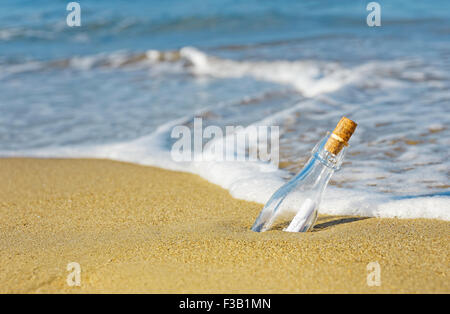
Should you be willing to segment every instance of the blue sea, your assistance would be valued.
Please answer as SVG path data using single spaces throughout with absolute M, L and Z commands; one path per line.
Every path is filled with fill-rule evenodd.
M 2 0 L 0 4 L 0 156 L 105 158 L 192 172 L 229 190 L 234 197 L 265 203 L 272 192 L 302 167 L 315 144 L 345 115 L 358 123 L 342 169 L 335 174 L 320 209 L 321 213 L 410 218 L 422 217 L 450 220 L 450 0 L 381 1 L 381 26 L 369 27 L 366 22 L 368 1 L 267 1 L 245 0 L 81 1 L 81 27 L 69 27 L 66 22 L 68 1 Z M 264 163 L 208 161 L 179 164 L 170 160 L 171 132 L 175 125 L 192 126 L 195 117 L 202 118 L 204 125 L 230 126 L 275 125 L 280 127 L 280 169 L 270 172 Z

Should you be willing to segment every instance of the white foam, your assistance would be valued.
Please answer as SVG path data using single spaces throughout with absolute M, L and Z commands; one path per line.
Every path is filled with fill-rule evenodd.
M 353 83 L 357 83 L 365 78 L 370 77 L 374 71 L 392 71 L 393 69 L 404 68 L 407 62 L 403 61 L 387 62 L 382 63 L 378 62 L 369 62 L 354 68 L 345 68 L 335 62 L 323 62 L 315 60 L 285 61 L 286 60 L 272 61 L 237 61 L 210 56 L 195 48 L 191 47 L 185 47 L 180 50 L 180 57 L 188 61 L 190 65 L 191 72 L 196 75 L 208 75 L 220 78 L 236 78 L 248 76 L 258 79 L 292 86 L 306 96 L 311 97 L 335 91 L 346 85 Z M 381 81 L 376 80 L 376 84 L 382 84 L 387 87 L 396 87 L 400 85 L 400 82 L 396 80 L 385 79 Z
M 161 70 L 168 72 L 181 69 L 190 72 L 196 76 L 208 76 L 216 78 L 231 78 L 252 77 L 256 79 L 291 86 L 307 97 L 312 97 L 338 90 L 344 86 L 362 81 L 376 71 L 391 71 L 405 68 L 405 62 L 369 62 L 354 68 L 345 68 L 338 63 L 313 60 L 288 61 L 284 60 L 272 61 L 238 61 L 212 56 L 192 47 L 185 47 L 177 51 L 164 51 L 150 50 L 144 53 L 131 53 L 124 51 L 117 51 L 109 53 L 100 53 L 95 55 L 75 56 L 64 60 L 50 61 L 29 61 L 21 65 L 5 65 L 0 69 L 4 76 L 24 72 L 42 70 L 56 65 L 78 70 L 85 71 L 98 67 L 114 68 L 125 67 L 135 67 L 152 69 L 156 71 Z M 375 80 L 374 84 L 382 84 L 387 87 L 394 87 L 400 84 L 398 80 L 392 80 L 385 78 L 381 80 Z
M 180 56 L 188 60 L 192 63 L 191 70 L 195 75 L 209 75 L 221 78 L 228 78 L 250 76 L 259 79 L 293 86 L 307 96 L 311 97 L 319 94 L 336 90 L 351 80 L 350 72 L 344 69 L 335 63 L 326 63 L 303 61 L 266 61 L 253 62 L 247 61 L 236 61 L 209 56 L 202 52 L 192 47 L 186 47 L 180 50 Z
M 239 61 L 212 56 L 192 47 L 185 47 L 177 51 L 167 51 L 149 50 L 144 53 L 132 53 L 125 51 L 117 51 L 109 53 L 100 53 L 95 55 L 75 56 L 64 60 L 50 61 L 28 61 L 21 65 L 6 65 L 0 68 L 4 75 L 45 69 L 56 65 L 84 71 L 99 67 L 113 68 L 128 67 L 148 68 L 157 71 L 170 72 L 176 70 L 188 71 L 196 76 L 208 76 L 216 78 L 233 78 L 252 77 L 256 79 L 291 86 L 307 97 L 312 97 L 331 92 L 336 91 L 349 84 L 373 84 L 377 86 L 392 87 L 403 86 L 401 80 L 385 77 L 381 80 L 375 79 L 368 82 L 367 78 L 372 77 L 374 73 L 402 73 L 407 69 L 410 61 L 379 62 L 375 61 L 365 63 L 357 67 L 347 68 L 336 62 L 309 60 L 288 61 L 284 60 L 266 61 Z M 416 77 L 425 75 L 419 71 L 408 70 L 409 75 Z M 443 75 L 436 72 L 434 75 Z
M 174 126 L 186 122 L 190 117 L 185 117 L 161 126 L 153 134 L 128 142 L 96 146 L 84 146 L 65 148 L 59 147 L 20 152 L 0 152 L 2 156 L 60 157 L 81 158 L 103 158 L 159 167 L 171 170 L 184 171 L 199 175 L 207 180 L 228 190 L 233 197 L 263 204 L 267 202 L 272 194 L 285 183 L 286 171 L 278 170 L 270 163 L 242 161 L 220 161 L 184 162 L 180 163 L 172 161 L 169 150 L 165 146 L 165 138 Z M 336 215 L 354 215 L 374 217 L 423 218 L 450 220 L 450 197 L 437 195 L 402 198 L 396 197 L 386 194 L 376 193 L 355 189 L 346 189 L 329 186 L 324 196 L 319 209 L 320 213 Z

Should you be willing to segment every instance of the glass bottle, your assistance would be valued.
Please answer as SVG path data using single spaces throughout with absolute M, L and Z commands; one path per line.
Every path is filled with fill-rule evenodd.
M 252 230 L 257 232 L 261 232 L 273 229 L 291 232 L 305 232 L 311 229 L 317 218 L 319 205 L 323 194 L 328 183 L 334 172 L 340 169 L 343 159 L 348 141 L 356 127 L 356 123 L 344 117 L 343 117 L 332 134 L 328 133 L 313 149 L 311 157 L 300 172 L 284 185 L 275 192 L 266 204 L 253 225 Z

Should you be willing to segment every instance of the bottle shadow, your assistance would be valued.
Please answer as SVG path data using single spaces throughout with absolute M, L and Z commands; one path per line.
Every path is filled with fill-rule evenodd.
M 369 217 L 353 217 L 331 216 L 326 216 L 324 217 L 319 217 L 316 223 L 313 228 L 312 232 L 322 231 L 329 228 L 334 226 L 363 220 L 371 218 Z

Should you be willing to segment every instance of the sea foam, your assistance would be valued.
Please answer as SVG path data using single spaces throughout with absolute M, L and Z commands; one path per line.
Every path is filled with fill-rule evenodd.
M 100 158 L 116 160 L 150 166 L 155 166 L 171 170 L 189 172 L 200 176 L 207 180 L 228 190 L 233 197 L 262 204 L 266 203 L 274 192 L 286 182 L 287 172 L 276 168 L 271 163 L 243 161 L 227 161 L 173 162 L 165 141 L 167 135 L 175 125 L 179 125 L 190 118 L 186 117 L 161 126 L 152 134 L 132 141 L 107 145 L 47 148 L 20 152 L 1 152 L 1 156 L 15 156 L 73 158 Z M 401 218 L 426 218 L 450 220 L 450 198 L 448 194 L 436 195 L 424 195 L 399 197 L 381 193 L 375 193 L 361 188 L 348 189 L 329 186 L 326 191 L 319 209 L 321 214 L 342 215 L 353 215 L 374 217 Z

